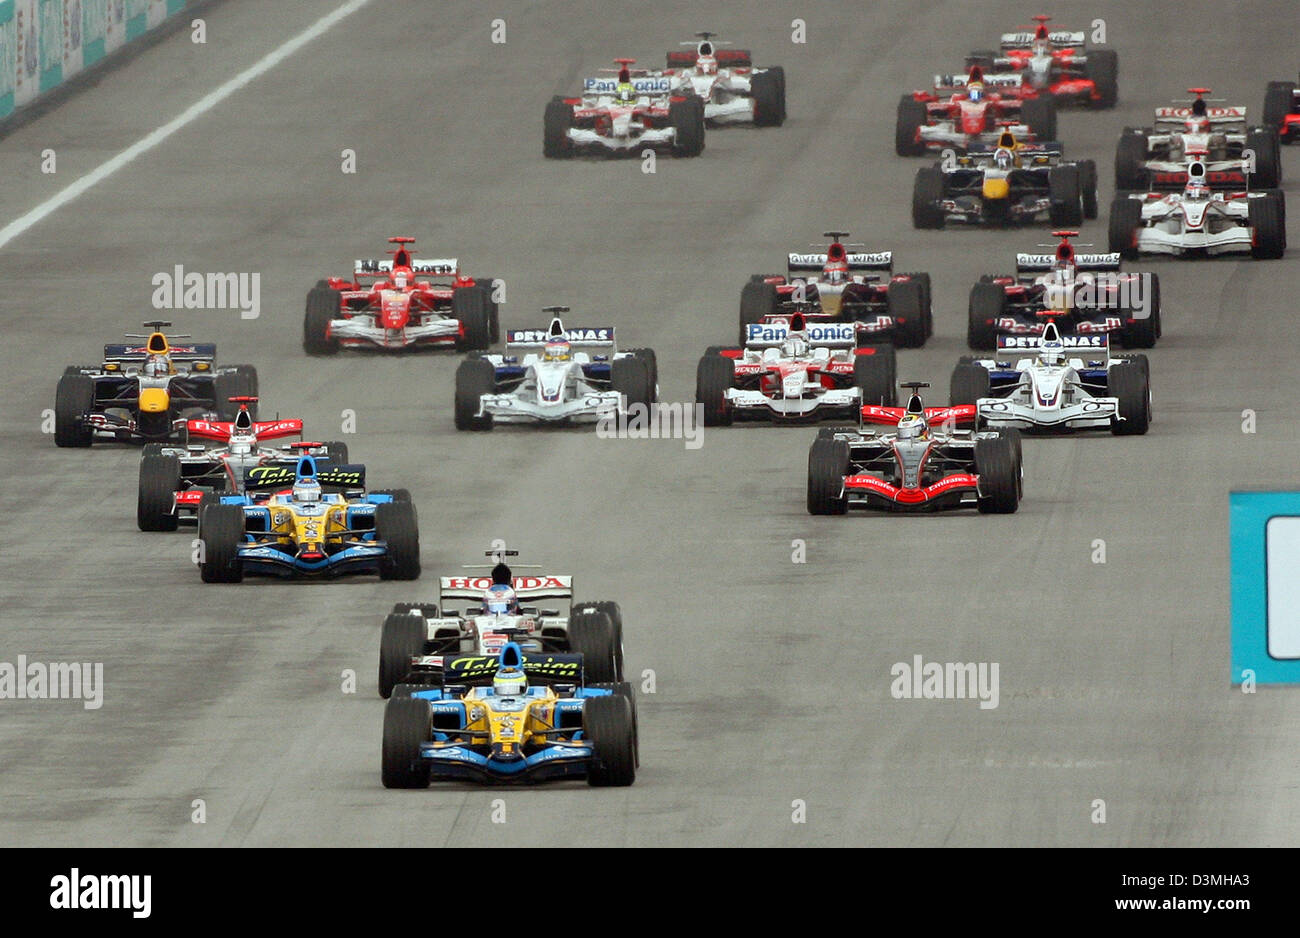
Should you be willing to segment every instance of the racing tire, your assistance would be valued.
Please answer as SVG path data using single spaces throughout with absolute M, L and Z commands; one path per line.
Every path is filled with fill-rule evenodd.
M 785 120 L 784 91 L 780 78 L 769 70 L 754 74 L 751 81 L 751 92 L 754 100 L 753 123 L 757 127 L 780 126 Z
M 237 583 L 243 580 L 243 568 L 238 549 L 244 540 L 245 524 L 243 509 L 238 505 L 209 504 L 202 513 L 199 534 L 203 553 L 200 568 L 203 583 Z
M 1284 255 L 1286 244 L 1286 235 L 1283 221 L 1282 202 L 1279 198 L 1267 197 L 1260 199 L 1252 199 L 1249 203 L 1249 224 L 1252 230 L 1252 245 L 1251 256 L 1256 259 L 1279 259 Z
M 1091 106 L 1100 109 L 1114 108 L 1118 101 L 1118 58 L 1116 50 L 1106 49 L 1091 49 L 1086 52 L 1085 76 L 1093 81 L 1097 98 L 1091 101 Z
M 427 626 L 424 618 L 415 615 L 394 613 L 386 617 L 382 627 L 377 680 L 378 693 L 383 698 L 390 698 L 395 686 L 404 681 L 411 671 L 410 658 L 423 654 L 427 638 Z
M 675 157 L 698 157 L 705 147 L 705 129 L 704 106 L 702 99 L 691 95 L 684 100 L 669 103 L 669 122 L 675 131 L 675 139 L 672 150 Z
M 495 369 L 490 361 L 479 358 L 471 358 L 461 362 L 457 369 L 455 377 L 454 422 L 457 430 L 468 431 L 490 431 L 494 425 L 491 413 L 478 414 L 483 396 L 496 392 Z
M 1151 416 L 1149 370 L 1136 360 L 1110 367 L 1107 374 L 1107 395 L 1119 398 L 1119 420 L 1114 421 L 1111 428 L 1114 435 L 1144 435 L 1148 430 Z
M 706 354 L 700 360 L 697 367 L 696 390 L 695 401 L 703 407 L 703 423 L 705 427 L 731 426 L 733 420 L 732 406 L 726 397 L 726 391 L 734 386 L 735 365 L 732 359 L 716 354 Z
M 1282 169 L 1280 159 L 1280 144 L 1276 130 L 1253 130 L 1246 135 L 1245 148 L 1253 150 L 1255 157 L 1255 172 L 1249 179 L 1251 188 L 1276 189 L 1282 182 Z
M 635 692 L 631 683 L 624 681 L 614 683 L 588 684 L 588 688 L 611 691 L 611 696 L 621 697 L 627 700 L 632 709 L 633 723 L 633 733 L 634 759 L 636 767 L 640 768 L 639 753 L 639 721 L 638 717 Z
M 626 351 L 645 362 L 649 375 L 651 395 L 651 401 L 657 401 L 659 389 L 658 380 L 657 356 L 654 350 L 650 348 L 633 348 Z
M 543 156 L 549 159 L 564 159 L 572 157 L 574 152 L 573 144 L 567 134 L 573 124 L 573 108 L 561 98 L 556 98 L 547 104 L 544 117 L 544 135 Z
M 250 364 L 238 364 L 232 366 L 241 377 L 241 381 L 245 392 L 244 396 L 255 397 L 260 397 L 260 386 L 258 374 L 255 366 Z M 251 402 L 248 406 L 252 418 L 256 420 L 258 416 L 258 402 Z
M 1055 101 L 1048 97 L 1026 99 L 1021 106 L 1021 122 L 1028 126 L 1036 141 L 1040 142 L 1057 140 L 1057 111 Z
M 335 466 L 346 465 L 349 461 L 349 449 L 346 443 L 339 441 L 329 441 L 322 444 L 325 453 L 324 458 Z
M 912 95 L 905 95 L 900 98 L 897 109 L 895 149 L 898 156 L 924 156 L 927 148 L 919 139 L 919 130 L 928 124 L 928 113 L 925 103 L 917 100 Z
M 1017 428 L 1000 428 L 996 432 L 1000 438 L 1009 440 L 1011 443 L 1015 461 L 1018 468 L 1017 477 L 1018 486 L 1017 490 L 1019 498 L 1023 498 L 1023 471 L 1019 471 L 1023 464 L 1023 438 L 1021 430 Z
M 1076 228 L 1082 224 L 1084 216 L 1083 196 L 1081 182 L 1081 174 L 1077 166 L 1062 165 L 1054 167 L 1049 171 L 1049 196 L 1051 204 L 1049 208 L 1049 218 L 1053 226 Z
M 95 383 L 90 376 L 78 374 L 65 374 L 59 380 L 56 391 L 54 440 L 57 447 L 88 447 L 92 445 L 94 433 L 93 429 L 84 419 L 93 411 L 95 399 Z
M 912 203 L 912 217 L 914 227 L 918 229 L 943 229 L 945 221 L 945 213 L 937 203 L 943 198 L 945 190 L 945 176 L 942 170 L 937 167 L 922 167 L 915 176 Z
M 375 538 L 387 544 L 387 552 L 380 558 L 379 577 L 383 580 L 413 580 L 419 577 L 421 570 L 417 519 L 414 507 L 410 502 L 391 502 L 378 504 L 375 511 Z
M 776 285 L 768 283 L 751 281 L 742 288 L 739 312 L 739 346 L 744 347 L 747 340 L 747 329 L 749 325 L 761 323 L 765 317 L 776 314 L 780 308 L 780 300 Z
M 611 616 L 603 612 L 594 610 L 571 613 L 568 624 L 568 641 L 570 651 L 583 655 L 583 665 L 585 682 L 614 682 L 622 679 L 619 663 L 619 642 Z
M 862 349 L 854 356 L 853 383 L 861 392 L 861 405 L 896 406 L 896 353 L 892 344 L 874 345 L 864 354 Z
M 329 336 L 329 323 L 340 316 L 341 304 L 341 292 L 325 287 L 319 286 L 310 290 L 307 296 L 304 318 L 304 330 L 303 345 L 305 353 L 316 356 L 337 354 L 340 347 L 339 342 Z
M 1155 279 L 1152 289 L 1153 295 L 1145 315 L 1138 315 L 1141 311 L 1131 307 L 1127 311 L 1134 322 L 1125 324 L 1119 337 L 1125 348 L 1149 349 L 1155 346 L 1160 334 L 1159 293 L 1159 281 Z M 1157 278 L 1157 274 L 1150 274 L 1152 278 Z
M 430 707 L 426 699 L 409 697 L 391 698 L 385 706 L 381 763 L 381 778 L 385 788 L 427 788 L 430 780 L 429 766 L 420 764 L 420 744 L 432 739 Z
M 228 371 L 217 375 L 214 382 L 215 409 L 219 420 L 230 422 L 236 419 L 241 405 L 230 401 L 230 397 L 256 397 L 258 389 L 256 371 L 250 365 L 240 365 L 233 371 Z M 248 403 L 248 408 L 251 419 L 257 420 L 257 403 Z
M 994 62 L 998 55 L 997 51 L 991 50 L 978 50 L 970 52 L 966 57 L 965 62 L 965 69 L 967 73 L 972 67 L 977 67 L 986 72 L 991 71 L 994 67 Z
M 588 785 L 594 787 L 627 787 L 635 781 L 637 765 L 637 744 L 633 704 L 625 696 L 614 694 L 609 696 L 593 697 L 586 700 L 583 709 L 583 721 L 584 737 L 591 743 L 592 755 L 587 776 Z
M 984 366 L 971 363 L 957 363 L 950 378 L 950 406 L 967 405 L 975 405 L 980 399 L 989 397 L 991 392 L 990 372 Z
M 178 517 L 175 507 L 175 493 L 180 489 L 182 472 L 179 457 L 160 455 L 144 455 L 139 468 L 137 512 L 138 529 L 142 531 L 176 531 L 178 526 Z
M 969 348 L 976 351 L 994 349 L 997 343 L 997 330 L 995 322 L 1004 315 L 1006 304 L 1006 292 L 1000 284 L 981 282 L 973 286 L 969 297 L 967 341 Z
M 387 495 L 391 497 L 393 503 L 411 503 L 412 499 L 409 490 L 401 487 L 396 489 L 380 489 L 372 491 L 371 494 L 376 495 Z
M 807 493 L 807 509 L 811 515 L 842 515 L 848 512 L 848 499 L 844 491 L 843 481 L 848 472 L 850 457 L 850 449 L 848 443 L 830 438 L 816 438 L 809 451 Z
M 1147 159 L 1148 145 L 1146 133 L 1143 129 L 1130 127 L 1125 129 L 1117 142 L 1115 160 L 1115 185 L 1117 190 L 1147 190 L 1149 183 L 1149 173 L 1143 165 Z
M 648 412 L 654 401 L 649 366 L 644 358 L 630 356 L 616 359 L 610 364 L 610 383 L 611 389 L 623 395 L 625 410 L 629 410 L 635 404 L 641 404 Z
M 433 601 L 426 602 L 413 602 L 395 603 L 391 611 L 392 614 L 413 614 L 418 610 L 419 617 L 428 618 L 439 618 L 439 608 L 437 603 Z
M 1098 175 L 1095 161 L 1089 159 L 1078 162 L 1084 219 L 1093 220 L 1098 217 Z
M 499 305 L 493 298 L 496 283 L 498 278 L 482 276 L 473 278 L 476 286 L 484 293 L 484 301 L 488 311 L 489 321 L 490 343 L 498 343 L 500 336 Z
M 1020 470 L 1013 441 L 1005 436 L 977 440 L 974 453 L 975 471 L 979 478 L 979 493 L 977 497 L 977 508 L 980 513 L 1008 514 L 1016 511 L 1019 503 L 1020 483 Z
M 1285 81 L 1272 81 L 1267 84 L 1262 112 L 1265 128 L 1276 133 L 1280 133 L 1286 116 L 1291 112 L 1297 83 Z
M 456 343 L 457 351 L 485 351 L 491 346 L 491 319 L 489 307 L 489 295 L 478 286 L 457 288 L 453 291 L 451 316 L 460 323 L 461 333 Z
M 623 644 L 623 619 L 620 605 L 614 601 L 595 601 L 590 602 L 574 604 L 573 608 L 583 610 L 592 610 L 603 613 L 609 617 L 614 631 L 615 653 L 615 671 L 621 682 L 623 678 L 624 653 Z
M 931 275 L 927 272 L 910 272 L 903 275 L 922 286 L 922 315 L 925 321 L 927 339 L 933 336 L 932 284 Z
M 1108 227 L 1108 247 L 1110 252 L 1118 253 L 1125 259 L 1136 259 L 1139 253 L 1137 245 L 1139 229 L 1142 223 L 1142 203 L 1135 199 L 1117 198 L 1112 202 Z
M 888 315 L 895 320 L 894 337 L 897 346 L 904 348 L 918 348 L 924 345 L 927 337 L 927 324 L 924 312 L 924 287 L 916 281 L 897 281 L 889 284 L 887 291 Z

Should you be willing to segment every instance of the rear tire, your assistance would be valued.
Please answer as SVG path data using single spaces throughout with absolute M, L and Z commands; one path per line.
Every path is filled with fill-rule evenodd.
M 747 338 L 748 325 L 760 323 L 768 316 L 776 314 L 780 308 L 780 298 L 775 284 L 751 281 L 742 288 L 739 316 L 739 345 L 744 348 Z
M 917 281 L 897 281 L 889 284 L 887 292 L 888 315 L 895 320 L 894 335 L 896 343 L 902 348 L 918 348 L 924 345 L 927 337 L 926 326 L 923 305 L 923 286 Z
M 570 615 L 568 626 L 569 651 L 583 654 L 584 679 L 586 683 L 601 682 L 614 682 L 622 679 L 619 664 L 619 643 L 612 620 L 608 614 L 598 611 L 580 611 Z
M 1097 98 L 1091 102 L 1093 107 L 1101 109 L 1114 108 L 1118 100 L 1118 57 L 1116 51 L 1108 49 L 1091 49 L 1086 52 L 1085 75 L 1093 81 Z
M 386 617 L 382 628 L 378 672 L 378 693 L 383 698 L 390 697 L 395 686 L 404 681 L 411 671 L 410 659 L 423 653 L 427 636 L 427 627 L 424 619 L 414 615 L 393 613 Z
M 1136 259 L 1139 253 L 1137 245 L 1138 233 L 1142 223 L 1142 203 L 1135 199 L 1119 198 L 1112 201 L 1108 229 L 1108 242 L 1110 251 L 1120 253 L 1124 259 Z
M 769 71 L 753 75 L 750 86 L 754 101 L 754 125 L 760 127 L 779 126 L 784 122 L 785 116 L 784 90 L 779 76 Z
M 630 409 L 633 405 L 640 404 L 648 411 L 653 402 L 652 388 L 648 363 L 644 358 L 632 356 L 615 359 L 611 364 L 610 375 L 611 389 L 623 395 L 625 408 Z
M 860 349 L 854 360 L 853 383 L 861 392 L 861 405 L 896 406 L 895 390 L 896 384 L 896 352 L 892 345 L 872 346 L 869 352 L 864 354 Z
M 1257 131 L 1248 132 L 1245 142 L 1245 147 L 1254 151 L 1255 157 L 1255 172 L 1249 179 L 1251 188 L 1274 189 L 1281 185 L 1282 177 L 1282 169 L 1280 159 L 1280 145 L 1276 130 Z
M 1117 144 L 1115 160 L 1115 185 L 1117 190 L 1146 190 L 1149 185 L 1149 174 L 1143 165 L 1147 158 L 1148 146 L 1146 134 L 1142 129 L 1129 127 L 1124 130 Z
M 1057 140 L 1057 113 L 1055 101 L 1050 98 L 1032 98 L 1024 101 L 1021 106 L 1021 121 L 1028 126 L 1036 141 L 1041 142 Z
M 960 363 L 955 366 L 950 381 L 950 406 L 975 405 L 979 400 L 990 396 L 991 386 L 989 371 L 983 365 Z
M 975 470 L 979 478 L 980 493 L 977 500 L 977 506 L 980 513 L 1013 513 L 1018 509 L 1020 486 L 1020 466 L 1016 458 L 1014 441 L 1006 437 L 1001 436 L 994 438 L 977 440 L 975 447 Z
M 1098 215 L 1098 195 L 1097 191 L 1098 177 L 1095 161 L 1091 160 L 1082 160 L 1078 162 L 1081 192 L 1084 218 L 1090 220 L 1096 219 Z
M 1265 127 L 1275 133 L 1280 133 L 1286 116 L 1291 113 L 1294 99 L 1294 92 L 1297 86 L 1296 82 L 1274 81 L 1267 84 L 1262 114 Z
M 1077 227 L 1082 224 L 1084 217 L 1083 197 L 1079 167 L 1062 165 L 1052 168 L 1049 172 L 1049 197 L 1051 201 L 1049 216 L 1052 225 L 1058 227 Z
M 996 320 L 1004 316 L 1006 304 L 1006 292 L 1000 284 L 981 282 L 973 286 L 970 295 L 968 309 L 968 347 L 974 350 L 987 350 L 996 348 L 997 340 Z

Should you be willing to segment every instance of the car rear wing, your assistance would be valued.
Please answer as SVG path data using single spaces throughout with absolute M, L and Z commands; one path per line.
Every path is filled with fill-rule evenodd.
M 862 272 L 875 271 L 892 271 L 892 251 L 865 253 L 849 253 L 844 256 L 849 270 Z M 790 273 L 821 273 L 827 262 L 827 253 L 789 253 L 787 266 Z
M 1062 344 L 1068 351 L 1075 352 L 1097 353 L 1096 357 L 1109 359 L 1109 338 L 1107 333 L 1064 335 L 1060 337 Z M 998 335 L 997 340 L 997 352 L 1034 352 L 1041 348 L 1042 338 L 1037 335 Z
M 1216 106 L 1206 106 L 1204 116 L 1210 123 L 1212 127 L 1235 124 L 1245 125 L 1247 118 L 1247 108 L 1243 106 L 1220 107 Z M 1180 126 L 1187 120 L 1195 116 L 1192 106 L 1179 106 L 1155 108 L 1155 124 L 1175 124 Z
M 946 407 L 924 407 L 924 416 L 929 426 L 940 426 L 951 420 L 954 426 L 963 426 L 974 425 L 977 418 L 976 405 L 971 404 Z M 905 407 L 889 407 L 877 405 L 865 405 L 861 411 L 861 418 L 863 423 L 886 425 L 897 425 L 907 412 Z
M 414 273 L 440 277 L 457 276 L 458 270 L 458 258 L 413 258 L 411 268 Z M 390 275 L 393 268 L 393 259 L 358 259 L 354 261 L 354 272 L 356 277 L 385 278 Z
M 1076 48 L 1084 47 L 1086 40 L 1086 31 L 1053 30 L 1048 33 L 1048 39 L 1053 49 Z M 1020 31 L 1002 34 L 1000 38 L 1001 49 L 1026 49 L 1031 47 L 1036 37 L 1035 33 L 1031 31 Z
M 536 329 L 508 330 L 506 336 L 506 344 L 508 348 L 543 348 L 547 342 L 557 338 L 562 338 L 574 346 L 613 349 L 615 345 L 615 327 L 574 327 L 565 329 L 557 335 L 553 335 L 549 329 Z
M 292 488 L 297 478 L 296 460 L 294 464 L 272 464 L 249 467 L 245 470 L 244 487 L 246 491 L 261 491 Z M 340 492 L 364 489 L 366 470 L 363 464 L 332 465 L 327 463 L 317 469 L 315 478 L 324 490 Z
M 714 56 L 720 68 L 737 68 L 752 67 L 752 52 L 747 49 L 731 49 L 719 48 L 714 40 Z M 691 68 L 695 66 L 699 58 L 697 49 L 693 48 L 688 51 L 668 51 L 667 56 L 667 64 L 669 68 Z M 685 43 L 695 48 L 695 42 Z
M 1121 253 L 1108 253 L 1074 254 L 1074 262 L 1077 269 L 1083 271 L 1095 271 L 1116 272 L 1121 269 Z M 1057 260 L 1055 254 L 1040 254 L 1018 253 L 1016 257 L 1017 273 L 1038 273 L 1051 271 Z
M 583 655 L 579 653 L 542 652 L 521 654 L 520 666 L 531 684 L 544 685 L 563 684 L 584 685 Z M 501 666 L 501 656 L 494 654 L 445 655 L 441 675 L 443 687 L 454 685 L 467 686 L 483 686 L 490 683 Z
M 192 343 L 190 344 L 170 344 L 168 350 L 169 357 L 175 362 L 213 361 L 216 356 L 216 345 L 212 343 Z M 104 345 L 104 361 L 129 362 L 143 362 L 148 357 L 149 353 L 146 345 L 140 344 L 114 343 Z
M 985 88 L 1009 88 L 1020 87 L 1023 82 L 1022 76 L 1014 71 L 1004 73 L 984 73 L 980 79 Z M 965 74 L 935 74 L 933 88 L 938 91 L 944 91 L 961 89 L 966 87 L 969 81 L 969 76 Z
M 511 584 L 520 602 L 547 599 L 573 600 L 573 577 L 569 575 L 514 575 Z M 440 578 L 440 603 L 450 599 L 481 600 L 485 591 L 494 584 L 493 576 L 485 575 L 466 575 Z
M 818 321 L 810 319 L 806 322 L 805 334 L 811 347 L 850 348 L 857 346 L 857 328 L 855 323 L 847 322 Z M 765 322 L 747 324 L 745 346 L 751 348 L 780 347 L 789 335 L 789 319 L 785 317 L 768 317 Z
M 274 439 L 292 435 L 301 435 L 303 431 L 303 422 L 300 418 L 274 421 L 253 422 L 248 432 L 262 439 Z M 235 430 L 235 422 L 215 421 L 192 419 L 187 421 L 187 433 L 188 437 L 221 441 L 226 441 Z
M 629 80 L 637 94 L 655 96 L 671 94 L 672 89 L 672 78 L 661 74 L 632 75 Z M 613 95 L 617 90 L 618 82 L 616 77 L 603 76 L 584 78 L 582 86 L 583 95 Z

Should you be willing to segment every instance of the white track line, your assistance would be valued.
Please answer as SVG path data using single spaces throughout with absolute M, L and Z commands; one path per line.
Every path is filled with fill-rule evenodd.
M 304 31 L 283 44 L 253 65 L 200 99 L 171 121 L 156 129 L 33 209 L 0 230 L 0 249 L 42 220 L 160 143 L 175 132 L 190 123 L 330 29 L 340 21 L 368 4 L 371 0 L 350 0 L 342 6 L 320 19 Z

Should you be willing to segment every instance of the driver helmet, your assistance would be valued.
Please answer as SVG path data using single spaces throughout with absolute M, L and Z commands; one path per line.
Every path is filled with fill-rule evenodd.
M 967 90 L 967 97 L 969 101 L 977 103 L 981 101 L 984 93 L 982 81 L 968 83 Z
M 617 103 L 621 105 L 633 105 L 636 103 L 637 95 L 634 85 L 629 81 L 624 82 L 619 82 L 616 88 L 615 97 Z
M 511 586 L 504 584 L 495 584 L 483 593 L 483 608 L 486 613 L 492 615 L 506 615 L 511 614 L 518 608 L 517 595 Z
M 232 434 L 228 443 L 228 451 L 231 455 L 242 456 L 251 454 L 257 438 L 251 434 Z
M 296 480 L 293 490 L 293 501 L 301 503 L 311 503 L 320 502 L 322 495 L 322 489 L 320 483 L 313 477 L 304 477 Z
M 150 355 L 146 360 L 143 366 L 142 370 L 145 375 L 151 377 L 161 377 L 170 374 L 170 364 L 164 355 Z
M 809 345 L 805 332 L 790 332 L 785 339 L 782 346 L 783 355 L 788 358 L 794 358 L 806 355 L 809 349 Z
M 1060 365 L 1065 359 L 1066 354 L 1064 344 L 1058 336 L 1051 339 L 1044 339 L 1040 346 L 1040 360 L 1043 364 L 1052 365 Z
M 555 338 L 546 342 L 543 351 L 543 361 L 568 361 L 572 358 L 571 344 L 563 338 Z
M 1210 189 L 1205 183 L 1204 176 L 1194 176 L 1190 174 L 1184 192 L 1184 198 L 1190 200 L 1204 200 L 1210 197 Z
M 994 160 L 996 167 L 1003 170 L 1008 170 L 1012 168 L 1014 164 L 1014 157 L 1011 151 L 1004 147 L 1000 147 L 995 151 Z
M 405 290 L 409 282 L 410 272 L 405 268 L 399 268 L 394 270 L 393 275 L 393 283 L 395 288 L 399 290 Z
M 697 58 L 697 70 L 700 75 L 716 75 L 718 68 L 716 57 L 702 54 Z
M 497 671 L 493 681 L 493 690 L 494 696 L 505 697 L 513 697 L 526 695 L 528 688 L 528 684 L 525 672 L 519 668 L 502 668 Z
M 1211 131 L 1210 123 L 1207 117 L 1203 115 L 1195 115 L 1185 120 L 1185 126 L 1188 133 L 1203 134 L 1207 134 Z
M 841 284 L 845 282 L 849 279 L 849 268 L 846 260 L 842 258 L 835 261 L 829 261 L 824 265 L 823 272 L 823 281 L 830 284 Z
M 899 422 L 897 429 L 897 435 L 899 439 L 904 440 L 918 439 L 924 437 L 928 428 L 926 420 L 923 414 L 907 413 Z

